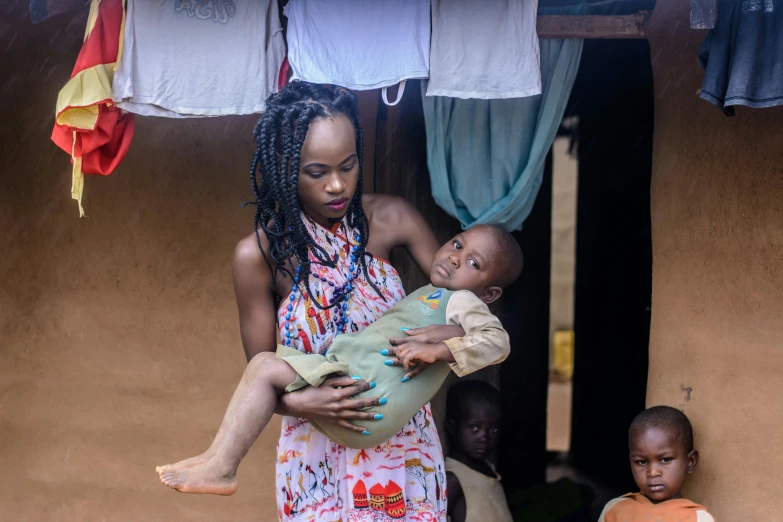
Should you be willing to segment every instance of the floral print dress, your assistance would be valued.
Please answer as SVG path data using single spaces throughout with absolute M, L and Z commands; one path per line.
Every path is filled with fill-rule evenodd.
M 446 483 L 442 450 L 429 403 L 392 439 L 372 449 L 358 450 L 338 445 L 313 428 L 309 422 L 300 418 L 284 417 L 277 449 L 276 482 L 278 514 L 281 521 L 314 521 L 389 522 L 402 520 L 417 521 L 446 521 Z M 388 262 L 375 258 L 368 262 L 368 275 L 384 297 L 379 296 L 362 275 L 355 279 L 347 311 L 347 331 L 361 331 L 405 295 L 399 276 Z M 326 353 L 339 331 L 334 309 L 322 310 L 314 306 L 309 296 L 298 290 L 290 312 L 285 298 L 278 312 L 281 338 L 285 338 L 286 315 L 290 313 L 294 333 L 292 346 L 306 353 Z M 350 250 L 355 235 L 344 219 L 329 231 L 304 217 L 304 221 L 312 237 L 332 257 L 338 253 L 339 259 L 337 269 L 315 264 L 311 265 L 310 288 L 318 302 L 331 301 L 333 290 L 345 284 L 350 264 Z

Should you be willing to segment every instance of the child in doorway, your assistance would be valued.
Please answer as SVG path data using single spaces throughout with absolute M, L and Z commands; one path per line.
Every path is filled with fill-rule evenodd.
M 501 478 L 487 458 L 497 448 L 501 415 L 501 395 L 491 384 L 476 380 L 457 382 L 449 391 L 447 398 L 447 407 L 445 427 L 449 438 L 449 455 L 446 459 L 448 512 L 451 522 L 511 522 L 512 518 L 501 483 Z
M 391 308 L 377 321 L 358 333 L 338 336 L 325 354 L 305 354 L 288 346 L 278 346 L 277 355 L 259 354 L 251 360 L 226 412 L 223 422 L 210 448 L 202 455 L 157 469 L 163 484 L 183 492 L 231 495 L 237 490 L 236 469 L 273 414 L 279 395 L 308 386 L 318 386 L 332 374 L 362 376 L 371 382 L 371 390 L 356 395 L 357 399 L 374 396 L 383 404 L 393 395 L 383 413 L 374 414 L 375 422 L 356 421 L 359 432 L 334 424 L 312 422 L 314 427 L 339 444 L 355 448 L 372 448 L 391 438 L 434 396 L 451 371 L 463 376 L 504 360 L 510 351 L 508 336 L 498 319 L 490 313 L 487 305 L 500 297 L 504 288 L 518 277 L 522 267 L 522 252 L 516 240 L 502 228 L 494 225 L 478 225 L 458 235 L 440 248 L 434 257 L 430 274 L 432 284 L 417 290 Z M 411 342 L 395 347 L 389 345 L 389 338 L 408 327 L 423 327 L 436 324 L 460 325 L 466 336 L 435 344 Z M 415 378 L 409 379 L 406 374 L 412 365 L 431 364 Z M 379 354 L 396 357 L 402 365 L 397 367 L 391 359 L 382 364 Z
M 628 520 L 654 520 L 660 522 L 714 522 L 713 518 L 704 507 L 682 497 L 681 491 L 689 475 L 695 471 L 699 461 L 698 451 L 694 449 L 692 427 L 687 417 L 677 409 L 666 406 L 656 406 L 643 411 L 632 422 L 629 431 L 629 445 L 631 469 L 640 493 L 631 493 L 612 500 L 605 507 L 598 522 L 622 522 Z

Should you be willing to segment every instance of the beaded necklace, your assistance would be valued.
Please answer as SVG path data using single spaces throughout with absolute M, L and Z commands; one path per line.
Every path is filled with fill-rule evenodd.
M 353 239 L 349 272 L 346 282 L 335 289 L 333 293 L 334 319 L 338 333 L 346 333 L 348 318 L 347 311 L 350 303 L 351 293 L 354 289 L 353 281 L 359 277 L 361 268 L 357 266 L 357 254 L 361 237 L 357 232 Z M 294 306 L 298 297 L 316 300 L 315 296 L 309 295 L 303 286 L 299 287 L 301 267 L 297 266 L 291 293 L 288 297 L 285 319 L 285 345 L 289 347 L 297 335 L 293 322 L 297 319 L 294 315 Z M 334 288 L 336 284 L 311 272 L 311 276 L 319 279 L 323 282 Z M 326 308 L 328 301 L 324 293 L 324 302 L 320 304 Z M 328 310 L 323 310 L 328 321 L 329 315 Z M 321 313 L 319 310 L 314 313 Z

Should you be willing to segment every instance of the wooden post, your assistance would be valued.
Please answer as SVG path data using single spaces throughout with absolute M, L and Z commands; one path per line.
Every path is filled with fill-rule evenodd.
M 537 31 L 539 38 L 578 39 L 639 39 L 646 38 L 643 27 L 644 23 L 649 15 L 649 12 L 640 12 L 632 15 L 614 16 L 588 15 L 584 16 L 579 15 L 569 16 L 541 16 L 537 18 Z

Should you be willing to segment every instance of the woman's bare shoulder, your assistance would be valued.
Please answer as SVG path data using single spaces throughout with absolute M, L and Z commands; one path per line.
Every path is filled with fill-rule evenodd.
M 362 199 L 363 206 L 368 219 L 373 226 L 388 227 L 396 227 L 412 219 L 420 218 L 420 214 L 416 208 L 408 201 L 400 196 L 384 194 L 365 194 Z
M 261 274 L 269 275 L 270 271 L 268 266 L 264 259 L 261 248 L 268 250 L 268 240 L 264 234 L 257 234 L 254 232 L 240 240 L 235 247 L 233 265 L 235 270 L 261 270 Z

